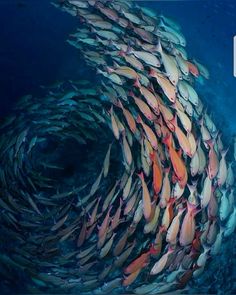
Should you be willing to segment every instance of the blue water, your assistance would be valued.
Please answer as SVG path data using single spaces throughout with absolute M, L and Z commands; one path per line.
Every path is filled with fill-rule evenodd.
M 49 0 L 0 0 L 0 7 L 0 91 L 1 95 L 0 104 L 0 117 L 10 113 L 17 99 L 26 94 L 40 95 L 40 85 L 49 85 L 61 80 L 78 79 L 88 73 L 78 51 L 66 42 L 69 34 L 74 31 L 78 25 L 78 20 L 66 13 L 62 12 L 51 5 Z M 236 135 L 236 121 L 235 116 L 236 106 L 236 80 L 233 76 L 233 37 L 236 33 L 236 1 L 223 1 L 207 0 L 205 1 L 139 1 L 139 3 L 152 8 L 161 13 L 174 19 L 181 24 L 182 30 L 187 40 L 187 50 L 189 57 L 195 58 L 200 62 L 207 66 L 210 72 L 210 80 L 200 87 L 200 93 L 207 106 L 221 131 L 228 136 Z
M 49 85 L 58 80 L 78 77 L 85 71 L 83 63 L 77 50 L 64 41 L 75 28 L 78 23 L 76 19 L 52 6 L 48 0 L 0 0 L 0 38 L 1 42 L 0 51 L 0 82 L 1 88 L 0 115 L 9 113 L 15 101 L 21 96 L 28 93 L 39 93 L 39 85 Z M 187 40 L 187 52 L 209 68 L 211 77 L 204 92 L 209 107 L 219 122 L 221 128 L 227 128 L 230 134 L 236 133 L 236 121 L 234 117 L 236 99 L 235 94 L 236 80 L 233 76 L 233 37 L 236 32 L 235 20 L 236 16 L 236 5 L 234 0 L 225 1 L 208 0 L 206 1 L 139 1 L 139 4 L 151 7 L 157 11 L 171 17 L 181 24 L 183 32 Z

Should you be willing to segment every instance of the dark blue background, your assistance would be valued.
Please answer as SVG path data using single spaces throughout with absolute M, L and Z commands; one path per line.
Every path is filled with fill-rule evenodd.
M 80 59 L 79 52 L 71 46 L 65 42 L 69 34 L 75 30 L 79 23 L 75 18 L 61 11 L 50 4 L 50 0 L 0 0 L 0 87 L 1 91 L 0 108 L 0 116 L 4 115 L 10 112 L 15 101 L 24 94 L 32 93 L 38 95 L 41 85 L 49 85 L 56 81 L 70 78 L 75 79 L 81 75 L 85 70 L 84 66 Z M 221 122 L 222 128 L 227 128 L 230 133 L 236 132 L 235 106 L 236 102 L 235 90 L 236 86 L 236 80 L 233 76 L 233 36 L 236 32 L 236 12 L 235 1 L 221 1 L 208 0 L 204 1 L 141 1 L 137 3 L 154 8 L 158 12 L 171 17 L 181 24 L 183 32 L 187 39 L 187 50 L 190 57 L 194 57 L 208 67 L 212 77 L 202 88 L 202 94 L 207 102 L 208 107 L 218 121 Z

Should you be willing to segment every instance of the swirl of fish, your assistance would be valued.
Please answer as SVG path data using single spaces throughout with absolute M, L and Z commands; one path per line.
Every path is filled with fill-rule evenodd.
M 6 119 L 1 127 L 2 139 L 0 144 L 1 164 L 0 172 L 1 190 L 0 200 L 3 247 L 1 274 L 7 285 L 19 286 L 19 280 L 12 280 L 13 269 L 19 278 L 24 272 L 25 283 L 21 282 L 23 290 L 45 292 L 49 290 L 60 293 L 101 294 L 113 293 L 160 294 L 188 288 L 189 283 L 199 278 L 207 267 L 208 261 L 220 253 L 223 241 L 234 232 L 236 224 L 236 208 L 234 198 L 234 179 L 233 164 L 225 159 L 229 156 L 214 122 L 203 108 L 203 102 L 195 89 L 196 82 L 209 79 L 209 73 L 205 66 L 194 60 L 190 60 L 185 49 L 186 41 L 179 25 L 172 20 L 151 10 L 127 1 L 86 0 L 61 0 L 54 2 L 55 6 L 78 18 L 80 25 L 78 30 L 70 36 L 68 43 L 77 48 L 88 66 L 94 72 L 99 83 L 84 80 L 63 82 L 45 89 L 46 93 L 43 98 L 35 98 L 30 95 L 23 97 L 16 106 L 14 115 Z

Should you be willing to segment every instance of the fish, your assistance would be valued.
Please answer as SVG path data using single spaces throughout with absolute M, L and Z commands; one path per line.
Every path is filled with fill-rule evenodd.
M 125 132 L 124 130 L 122 133 L 122 145 L 123 143 L 122 147 L 124 159 L 128 166 L 130 167 L 133 160 L 132 153 L 126 137 Z
M 141 181 L 142 185 L 142 195 L 143 209 L 143 213 L 146 220 L 150 220 L 149 219 L 151 215 L 151 200 L 149 192 L 147 185 L 145 181 L 143 172 L 141 172 L 138 175 Z
M 165 53 L 163 50 L 163 49 L 160 41 L 157 46 L 157 50 L 160 54 L 161 55 L 164 67 L 169 80 L 175 86 L 177 86 L 179 79 L 179 72 L 177 66 L 177 64 L 174 57 Z
M 209 146 L 209 156 L 208 170 L 209 178 L 211 179 L 215 178 L 218 173 L 219 169 L 219 162 L 218 157 L 215 151 L 214 146 L 214 142 L 210 140 L 206 142 Z
M 207 174 L 207 176 L 204 181 L 203 188 L 200 196 L 201 200 L 201 207 L 203 208 L 207 207 L 208 203 L 209 204 L 211 196 L 212 188 L 212 179 L 211 179 L 209 174 Z
M 125 77 L 131 79 L 135 79 L 133 80 L 139 79 L 139 75 L 136 72 L 136 71 L 129 67 L 121 66 L 115 69 L 111 68 L 112 67 L 107 67 L 107 70 L 109 74 L 114 73 L 117 75 Z
M 139 109 L 148 120 L 152 121 L 154 119 L 154 115 L 150 108 L 143 100 L 138 97 L 136 97 L 132 91 L 131 91 L 129 95 L 133 98 L 135 102 Z
M 177 240 L 177 236 L 179 232 L 180 224 L 180 219 L 182 215 L 185 210 L 185 208 L 179 208 L 177 214 L 172 221 L 167 231 L 166 240 L 168 243 L 172 244 L 176 244 Z
M 136 130 L 136 124 L 135 120 L 132 115 L 128 110 L 123 107 L 123 105 L 119 99 L 118 101 L 118 105 L 122 110 L 128 124 L 130 129 L 134 134 Z
M 184 187 L 186 185 L 187 181 L 186 177 L 187 173 L 184 163 L 175 150 L 172 145 L 172 136 L 170 135 L 168 135 L 163 141 L 167 146 L 169 150 L 170 157 L 173 168 L 179 181 L 180 187 Z
M 129 235 L 129 229 L 127 229 L 117 242 L 113 250 L 114 257 L 115 256 L 119 256 L 122 252 L 124 249 L 126 245 L 127 240 Z
M 124 273 L 127 274 L 131 274 L 139 270 L 143 265 L 147 263 L 148 260 L 150 255 L 149 251 L 146 252 L 142 254 L 131 262 L 124 270 Z
M 51 229 L 53 231 L 57 230 L 59 228 L 64 224 L 68 217 L 68 215 L 66 215 L 56 223 Z
M 227 165 L 225 159 L 226 155 L 228 151 L 229 150 L 226 150 L 221 152 L 221 158 L 219 163 L 219 167 L 217 176 L 217 180 L 218 186 L 222 187 L 225 183 L 227 179 Z
M 112 144 L 110 144 L 107 151 L 104 161 L 103 168 L 104 166 L 103 172 L 103 176 L 106 177 L 107 177 L 109 170 L 110 160 L 110 156 Z
M 215 241 L 211 248 L 210 253 L 212 255 L 216 255 L 220 253 L 221 249 L 222 242 L 223 238 L 224 230 L 226 230 L 222 227 L 221 227 L 219 232 L 218 233 Z
M 139 89 L 141 94 L 143 95 L 146 100 L 148 104 L 152 109 L 154 112 L 158 114 L 159 112 L 159 107 L 158 102 L 154 94 L 149 90 L 145 87 L 141 85 L 138 79 L 137 79 L 134 85 Z
M 178 125 L 177 120 L 177 116 L 175 116 L 172 121 L 175 129 L 175 134 L 178 140 L 178 142 L 183 151 L 186 155 L 190 156 L 192 155 L 191 150 L 191 146 L 187 136 L 184 133 Z
M 160 67 L 160 62 L 155 55 L 152 54 L 148 52 L 144 51 L 136 51 L 131 49 L 129 53 L 132 54 L 137 58 L 142 61 L 146 64 L 154 67 Z
M 109 252 L 111 248 L 114 241 L 114 239 L 116 235 L 116 233 L 113 233 L 112 237 L 108 240 L 108 241 L 103 247 L 103 249 L 102 247 L 99 254 L 99 258 L 104 258 Z
M 127 259 L 130 255 L 131 254 L 133 249 L 135 245 L 135 241 L 133 244 L 129 245 L 129 247 L 124 250 L 122 254 L 121 253 L 118 257 L 117 256 L 115 261 L 114 263 L 117 267 L 121 266 L 125 263 Z
M 157 139 L 155 134 L 151 128 L 146 124 L 145 124 L 140 115 L 139 115 L 136 120 L 137 120 L 137 123 L 141 124 L 141 125 L 143 128 L 147 138 L 151 144 L 154 150 L 157 150 Z
M 90 190 L 89 196 L 91 196 L 95 194 L 99 187 L 102 177 L 102 176 L 104 172 L 103 169 L 104 171 L 103 167 L 99 175 L 96 180 L 93 184 Z
M 169 176 L 170 168 L 166 168 L 164 171 L 164 175 L 162 188 L 160 196 L 160 204 L 161 208 L 165 208 L 170 198 L 171 192 L 171 184 L 169 178 Z
M 120 204 L 118 208 L 117 209 L 117 210 L 112 218 L 111 225 L 112 230 L 116 230 L 115 229 L 119 224 L 120 222 L 121 210 L 123 203 L 122 199 L 120 199 Z
M 139 268 L 139 269 L 125 277 L 125 278 L 122 283 L 123 286 L 128 286 L 134 282 L 138 276 L 141 271 L 141 268 Z
M 235 231 L 236 225 L 236 208 L 234 207 L 233 211 L 229 217 L 227 223 L 226 222 L 226 227 L 224 233 L 224 237 L 228 237 L 229 236 Z
M 160 213 L 160 207 L 158 204 L 155 208 L 154 216 L 153 217 L 150 222 L 145 224 L 144 229 L 145 230 L 143 230 L 145 234 L 149 233 L 154 231 L 157 226 Z
M 111 118 L 112 130 L 114 135 L 117 140 L 119 139 L 120 134 L 117 122 L 115 119 L 114 115 L 113 114 L 113 107 L 111 107 L 110 114 L 111 114 Z
M 219 216 L 221 221 L 227 220 L 226 219 L 229 215 L 230 214 L 230 210 L 229 201 L 227 196 L 227 192 L 225 189 L 220 191 L 222 192 L 221 200 L 219 208 Z
M 187 211 L 184 217 L 181 227 L 179 241 L 181 246 L 186 246 L 192 243 L 195 233 L 195 216 L 198 212 L 197 208 L 193 205 L 188 202 L 187 203 Z
M 172 248 L 169 248 L 167 252 L 155 263 L 150 272 L 151 275 L 156 275 L 163 271 L 166 266 L 168 258 L 174 251 Z
M 162 74 L 157 72 L 156 70 L 151 68 L 149 74 L 149 76 L 155 78 L 157 82 L 161 87 L 164 93 L 170 101 L 174 103 L 176 100 L 176 90 L 175 86 L 171 84 L 169 80 Z
M 123 57 L 128 64 L 137 70 L 142 71 L 143 71 L 144 67 L 141 61 L 134 56 L 135 55 L 130 55 L 125 52 L 121 50 L 119 53 L 120 56 Z
M 160 160 L 158 157 L 158 154 L 153 152 L 153 153 L 150 154 L 150 157 L 153 163 L 153 188 L 156 195 L 160 192 L 162 185 L 162 171 L 161 167 Z

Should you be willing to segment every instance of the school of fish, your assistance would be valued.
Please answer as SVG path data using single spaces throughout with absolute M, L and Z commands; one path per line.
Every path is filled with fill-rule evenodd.
M 96 84 L 86 80 L 62 82 L 45 89 L 45 94 L 41 99 L 28 95 L 23 97 L 16 106 L 14 115 L 7 118 L 1 126 L 0 154 L 1 158 L 0 176 L 1 190 L 0 202 L 3 250 L 0 256 L 0 273 L 8 285 L 20 284 L 12 278 L 12 268 L 27 276 L 26 290 L 30 292 L 44 291 L 50 288 L 55 292 L 89 294 L 162 294 L 182 290 L 188 292 L 189 282 L 196 280 L 206 271 L 210 258 L 217 259 L 224 243 L 235 232 L 236 218 L 234 171 L 236 156 L 236 146 L 225 145 L 215 123 L 204 108 L 204 99 L 195 88 L 196 79 L 210 79 L 208 69 L 194 59 L 189 59 L 185 49 L 186 41 L 178 24 L 173 20 L 132 2 L 119 0 L 56 0 L 53 5 L 78 18 L 79 25 L 77 31 L 69 36 L 67 42 L 77 48 L 98 82 Z M 63 179 L 63 169 L 57 161 L 56 151 L 65 145 L 64 158 L 69 158 L 75 147 L 86 152 L 86 147 L 93 146 L 93 150 L 84 156 L 86 165 L 80 167 L 80 174 L 69 181 Z

